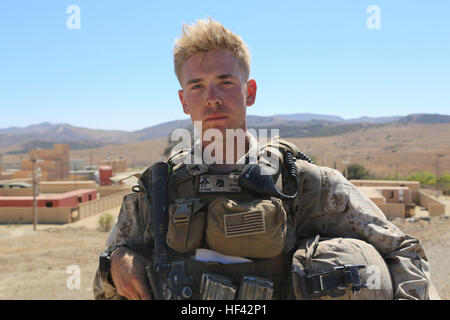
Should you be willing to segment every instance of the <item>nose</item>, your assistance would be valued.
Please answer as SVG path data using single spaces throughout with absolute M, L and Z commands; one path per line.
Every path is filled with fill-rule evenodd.
M 222 100 L 217 89 L 215 85 L 211 85 L 208 87 L 206 101 L 207 106 L 211 107 L 214 106 L 219 106 L 222 104 Z

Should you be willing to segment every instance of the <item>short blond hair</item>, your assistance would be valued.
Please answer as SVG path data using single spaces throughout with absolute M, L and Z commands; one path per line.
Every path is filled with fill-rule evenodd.
M 192 26 L 183 25 L 181 37 L 175 40 L 174 49 L 174 59 L 175 73 L 181 85 L 182 83 L 182 68 L 184 63 L 193 55 L 200 52 L 206 52 L 211 50 L 220 49 L 226 50 L 232 54 L 237 60 L 240 67 L 243 72 L 244 79 L 248 80 L 250 73 L 250 54 L 247 46 L 239 36 L 233 33 L 217 21 L 214 21 L 210 16 L 206 19 L 198 20 Z

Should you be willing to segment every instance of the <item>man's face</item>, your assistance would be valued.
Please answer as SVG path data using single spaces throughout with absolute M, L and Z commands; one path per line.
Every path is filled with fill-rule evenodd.
M 246 81 L 243 76 L 237 60 L 228 52 L 224 50 L 214 50 L 195 54 L 184 63 L 182 71 L 182 86 L 183 90 L 179 90 L 179 97 L 182 104 L 184 113 L 189 114 L 193 121 L 201 121 L 203 133 L 206 129 L 215 128 L 220 130 L 225 135 L 226 129 L 241 129 L 246 130 L 246 107 L 254 104 L 256 93 L 256 83 L 253 79 Z

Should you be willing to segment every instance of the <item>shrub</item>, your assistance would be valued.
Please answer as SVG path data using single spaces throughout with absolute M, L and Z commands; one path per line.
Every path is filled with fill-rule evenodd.
M 113 216 L 107 212 L 99 217 L 98 222 L 99 229 L 105 232 L 107 232 L 111 230 L 113 223 Z
M 358 164 L 350 164 L 347 169 L 347 173 L 348 177 L 346 177 L 350 180 L 351 179 L 366 179 L 370 178 L 370 174 L 368 170 L 365 169 L 362 165 Z
M 437 180 L 439 185 L 450 188 L 450 174 L 448 173 L 447 173 L 443 175 Z
M 435 185 L 436 183 L 436 176 L 432 173 L 425 171 L 419 171 L 421 172 L 416 172 L 410 175 L 406 178 L 406 180 L 411 181 L 419 181 L 421 185 Z

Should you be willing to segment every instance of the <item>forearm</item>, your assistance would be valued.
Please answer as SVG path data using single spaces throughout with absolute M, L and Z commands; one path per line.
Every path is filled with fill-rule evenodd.
M 149 231 L 147 215 L 145 210 L 147 206 L 142 202 L 144 201 L 142 195 L 134 193 L 125 196 L 122 205 L 118 219 L 111 232 L 106 243 L 107 248 L 114 245 L 119 246 L 125 245 L 128 250 L 147 258 L 151 255 L 153 240 L 151 233 Z M 120 299 L 120 295 L 118 294 L 110 273 L 105 274 L 97 270 L 93 286 L 94 294 L 94 299 Z M 113 256 L 119 248 L 112 253 L 111 260 Z

